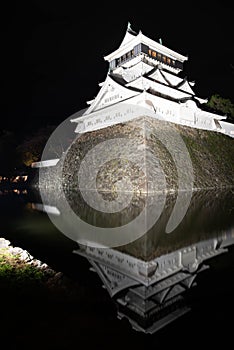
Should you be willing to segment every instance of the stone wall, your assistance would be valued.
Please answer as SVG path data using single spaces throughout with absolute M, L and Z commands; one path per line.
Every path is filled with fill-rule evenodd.
M 191 160 L 194 176 L 194 188 L 222 188 L 234 185 L 234 162 L 233 158 L 234 148 L 233 138 L 215 132 L 197 129 L 161 121 L 147 117 L 142 117 L 126 123 L 114 125 L 107 128 L 82 134 L 73 142 L 56 166 L 40 169 L 41 186 L 48 189 L 55 188 L 78 189 L 78 173 L 82 159 L 99 144 L 99 150 L 87 169 L 87 178 L 93 172 L 93 168 L 99 164 L 104 153 L 108 153 L 105 142 L 118 138 L 131 140 L 135 146 L 133 153 L 124 143 L 118 142 L 114 143 L 116 157 L 110 160 L 100 168 L 96 176 L 95 185 L 99 191 L 116 192 L 116 183 L 129 180 L 132 186 L 131 191 L 138 193 L 146 193 L 150 187 L 153 191 L 164 190 L 169 191 L 178 189 L 178 171 L 173 155 L 167 147 L 167 141 L 176 152 L 180 153 L 177 142 L 174 137 L 175 133 L 183 140 Z M 180 159 L 180 166 L 186 173 L 188 165 L 182 155 Z M 38 172 L 32 182 L 33 187 L 38 187 Z M 92 191 L 94 182 L 85 184 Z M 163 182 L 162 172 L 165 177 L 165 182 Z M 122 158 L 117 158 L 120 153 Z

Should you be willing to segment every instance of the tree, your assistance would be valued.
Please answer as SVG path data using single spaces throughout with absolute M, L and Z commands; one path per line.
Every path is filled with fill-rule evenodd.
M 29 166 L 34 162 L 40 161 L 42 153 L 46 143 L 49 138 L 55 127 L 50 125 L 45 127 L 41 128 L 31 136 L 30 137 L 26 137 L 22 142 L 17 148 L 17 152 L 21 160 L 24 165 Z
M 212 111 L 220 113 L 227 116 L 227 120 L 234 122 L 234 105 L 230 99 L 227 99 L 222 97 L 218 94 L 215 94 L 211 96 L 207 104 L 207 105 Z
M 17 148 L 17 151 L 19 155 L 21 160 L 24 165 L 29 166 L 34 162 L 40 161 L 42 156 L 43 151 L 46 144 L 47 144 L 47 153 L 48 159 L 59 158 L 62 156 L 63 152 L 67 149 L 69 145 L 72 141 L 71 136 L 71 131 L 70 120 L 69 122 L 70 129 L 65 128 L 58 132 L 56 126 L 49 125 L 38 130 L 31 136 L 24 139 Z M 72 134 L 74 138 L 76 135 L 72 129 Z

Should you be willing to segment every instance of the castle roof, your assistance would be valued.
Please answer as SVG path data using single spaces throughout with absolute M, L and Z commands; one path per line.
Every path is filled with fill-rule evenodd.
M 126 53 L 130 50 L 135 46 L 139 44 L 144 44 L 148 46 L 153 50 L 155 50 L 161 53 L 162 54 L 164 54 L 173 59 L 177 59 L 181 62 L 187 61 L 188 57 L 174 51 L 156 41 L 151 39 L 145 35 L 144 35 L 140 30 L 138 34 L 131 29 L 130 25 L 129 24 L 126 33 L 122 42 L 119 48 L 104 57 L 104 59 L 110 62 L 112 60 L 121 56 Z

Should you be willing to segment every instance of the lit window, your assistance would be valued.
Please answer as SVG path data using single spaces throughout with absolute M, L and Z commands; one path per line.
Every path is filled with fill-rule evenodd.
M 148 51 L 148 52 L 151 57 L 152 52 L 150 48 Z
M 163 61 L 166 62 L 166 56 L 163 56 Z
M 152 51 L 152 56 L 155 57 L 156 57 L 156 52 L 154 51 Z
M 161 59 L 161 55 L 162 54 L 158 53 L 158 58 Z
M 167 58 L 167 63 L 170 64 L 171 63 L 171 59 L 169 58 Z

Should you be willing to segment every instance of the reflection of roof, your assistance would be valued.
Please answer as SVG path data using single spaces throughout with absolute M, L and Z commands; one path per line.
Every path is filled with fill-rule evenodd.
M 231 231 L 229 236 L 223 236 L 223 240 L 212 239 L 204 241 L 200 241 L 194 244 L 168 254 L 160 256 L 153 261 L 147 263 L 111 248 L 90 247 L 82 244 L 74 253 L 86 257 L 93 267 L 92 271 L 97 272 L 103 283 L 104 287 L 115 300 L 118 310 L 118 319 L 127 318 L 134 330 L 152 334 L 191 310 L 186 306 L 184 296 L 190 288 L 196 285 L 195 280 L 198 274 L 208 268 L 203 262 L 215 256 L 227 251 L 222 247 L 233 243 L 234 239 Z
M 152 321 L 152 323 L 147 322 L 143 319 L 141 323 L 139 322 L 139 318 L 136 320 L 134 320 L 134 313 L 130 310 L 126 310 L 121 304 L 118 308 L 118 318 L 120 319 L 127 318 L 131 325 L 134 330 L 139 331 L 145 333 L 153 334 L 174 321 L 185 314 L 191 310 L 188 306 L 183 305 L 183 299 L 178 298 L 172 306 L 170 302 L 163 310 L 159 309 L 157 314 L 157 311 L 155 312 L 157 315 L 155 315 L 156 320 Z M 168 312 L 166 315 L 166 311 Z M 161 313 L 161 318 L 160 316 Z
M 195 280 L 197 274 L 205 270 L 207 266 L 203 264 L 203 261 L 227 251 L 221 247 L 222 245 L 221 241 L 217 244 L 217 239 L 212 239 L 207 241 L 201 241 L 196 244 L 157 258 L 152 262 L 146 263 L 113 249 L 96 248 L 82 245 L 78 250 L 74 252 L 82 256 L 86 257 L 93 267 L 92 270 L 97 272 L 109 294 L 115 299 L 118 309 L 118 319 L 127 318 L 134 329 L 140 331 L 153 334 L 190 310 L 185 304 L 183 295 L 191 288 L 196 285 Z
M 217 245 L 217 239 L 214 238 L 209 240 L 199 242 L 170 252 L 170 253 L 163 255 L 162 254 L 146 262 L 136 257 L 131 256 L 127 253 L 123 253 L 115 249 L 108 249 L 89 247 L 88 245 L 80 247 L 80 249 L 74 252 L 85 257 L 90 261 L 91 260 L 99 264 L 104 265 L 146 286 L 151 286 L 155 283 L 160 281 L 182 271 L 187 271 L 190 273 L 194 273 L 202 262 L 225 251 L 222 247 Z M 230 244 L 233 244 L 234 239 L 232 237 Z
M 108 291 L 111 297 L 112 297 L 116 294 L 125 289 L 139 284 L 140 283 L 119 272 L 106 266 L 106 265 L 98 263 L 91 259 L 89 259 L 90 264 L 93 266 L 93 271 L 97 272 L 97 273 L 101 279 L 105 287 Z

